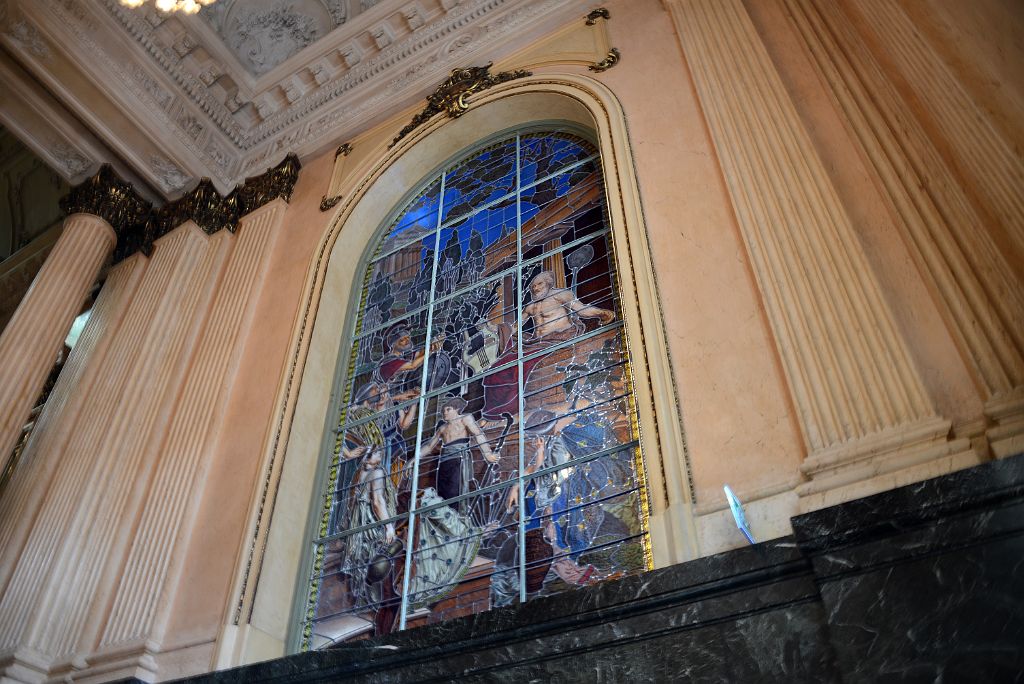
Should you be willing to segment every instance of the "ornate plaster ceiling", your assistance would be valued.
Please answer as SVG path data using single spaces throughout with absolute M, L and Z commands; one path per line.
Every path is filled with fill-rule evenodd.
M 164 197 L 175 197 L 205 175 L 224 193 L 241 180 L 279 162 L 290 151 L 304 156 L 325 150 L 366 129 L 382 114 L 410 107 L 431 91 L 455 67 L 500 60 L 571 18 L 585 15 L 593 3 L 567 0 L 223 0 L 193 16 L 160 14 L 151 4 L 132 10 L 113 0 L 0 0 L 0 86 L 28 99 L 0 104 L 0 122 L 16 131 L 56 168 L 91 169 L 111 156 Z
M 203 9 L 201 14 L 248 72 L 256 76 L 263 75 L 313 43 L 321 39 L 361 11 L 373 6 L 377 2 L 353 2 L 350 9 L 348 0 L 292 0 L 285 2 L 278 0 L 223 0 Z

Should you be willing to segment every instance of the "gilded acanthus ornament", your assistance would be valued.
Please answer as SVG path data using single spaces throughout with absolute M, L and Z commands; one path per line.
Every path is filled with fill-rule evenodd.
M 427 98 L 427 105 L 422 111 L 415 115 L 410 123 L 402 129 L 392 141 L 388 148 L 393 146 L 410 133 L 435 115 L 445 111 L 450 118 L 457 118 L 466 112 L 469 106 L 466 99 L 470 95 L 511 80 L 531 76 L 532 72 L 520 70 L 490 74 L 489 70 L 493 63 L 489 63 L 484 66 L 453 69 L 449 78 L 444 82 Z
M 181 198 L 156 209 L 138 195 L 130 184 L 120 179 L 109 165 L 103 165 L 95 175 L 73 188 L 59 203 L 66 214 L 87 213 L 99 216 L 111 224 L 119 238 L 114 257 L 117 262 L 138 251 L 150 255 L 155 240 L 187 221 L 192 220 L 209 235 L 223 229 L 236 230 L 241 217 L 278 198 L 289 200 L 297 180 L 300 164 L 296 155 L 289 155 L 282 163 L 259 176 L 249 178 L 227 196 L 220 195 L 209 179 L 202 179 L 194 189 Z
M 343 199 L 343 195 L 338 194 L 330 197 L 323 196 L 320 203 L 319 208 L 321 212 L 327 212 L 335 206 Z
M 602 72 L 616 65 L 620 60 L 621 55 L 618 49 L 613 47 L 607 54 L 606 58 L 592 65 L 589 65 L 589 70 L 596 72 Z
M 154 211 L 151 219 L 153 239 L 158 238 L 190 219 L 209 235 L 225 228 L 233 232 L 237 226 L 239 216 L 237 198 L 233 192 L 226 197 L 221 196 L 208 178 L 203 178 L 193 190 L 181 198 Z
M 248 179 L 231 194 L 236 195 L 240 214 L 242 216 L 278 198 L 289 200 L 298 177 L 298 172 L 301 166 L 296 155 L 290 154 L 278 166 L 268 169 L 265 173 Z
M 606 20 L 610 20 L 610 12 L 605 8 L 601 7 L 595 9 L 588 14 L 586 18 L 586 25 L 591 26 L 596 24 L 598 19 L 602 18 Z
M 101 217 L 113 227 L 120 241 L 133 229 L 146 221 L 152 210 L 152 205 L 137 194 L 132 185 L 120 179 L 109 164 L 104 164 L 94 175 L 72 188 L 60 201 L 60 207 L 66 214 L 87 213 Z

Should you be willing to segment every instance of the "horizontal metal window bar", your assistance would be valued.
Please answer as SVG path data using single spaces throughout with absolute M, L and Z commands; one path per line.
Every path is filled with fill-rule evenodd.
M 521 360 L 525 362 L 568 348 L 576 344 L 623 327 L 623 322 L 618 319 L 610 323 L 599 327 L 594 330 L 535 352 L 523 356 Z M 477 379 L 511 368 L 516 367 L 520 359 L 515 360 L 490 368 L 485 372 L 466 380 L 461 380 L 431 391 L 423 395 L 427 400 L 442 395 Z M 371 422 L 379 417 L 411 405 L 417 401 L 419 397 L 415 399 L 409 399 L 386 410 L 345 424 L 344 430 L 348 430 L 363 424 Z M 334 432 L 341 432 L 339 428 L 335 428 Z
M 526 480 L 534 478 L 571 467 L 582 465 L 608 455 L 625 452 L 635 448 L 639 445 L 639 440 L 632 440 L 626 443 L 612 446 L 585 456 L 573 459 L 565 464 L 543 468 L 527 476 L 521 476 L 511 477 L 505 480 L 430 506 L 412 509 L 417 515 L 475 497 L 507 489 L 511 483 L 516 483 L 520 478 Z M 368 524 L 319 538 L 313 544 L 320 545 L 377 527 L 407 519 L 409 514 L 403 514 L 390 517 L 384 520 Z
M 454 219 L 443 222 L 438 227 L 432 228 L 431 232 L 463 222 L 476 215 L 483 212 L 496 205 L 514 198 L 520 193 L 575 169 L 585 164 L 599 159 L 599 154 L 594 154 L 577 161 L 548 174 L 540 179 L 534 181 L 518 190 L 507 193 L 478 207 L 471 212 Z M 428 235 L 422 235 L 417 238 L 401 244 L 387 252 L 373 258 L 370 265 L 381 260 L 425 239 Z M 443 206 L 444 200 L 443 197 L 439 199 Z
M 467 285 L 445 296 L 419 306 L 381 324 L 367 331 L 360 331 L 354 343 L 359 342 L 372 334 L 390 327 L 405 320 L 421 314 L 434 305 L 460 297 L 490 283 L 498 282 L 509 276 L 515 276 L 518 271 L 520 264 L 514 264 L 494 274 L 487 276 L 482 280 Z M 550 257 L 609 234 L 611 230 L 606 226 L 600 229 L 554 248 L 539 255 L 523 261 L 521 266 L 529 267 Z M 614 263 L 608 274 L 615 276 Z

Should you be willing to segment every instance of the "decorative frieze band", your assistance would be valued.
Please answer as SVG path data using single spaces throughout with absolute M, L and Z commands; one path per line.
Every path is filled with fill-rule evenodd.
M 103 165 L 95 175 L 73 188 L 61 201 L 61 208 L 68 214 L 85 213 L 99 216 L 111 224 L 119 238 L 114 261 L 120 261 L 138 251 L 150 256 L 155 241 L 183 223 L 191 220 L 209 235 L 223 229 L 235 232 L 241 217 L 278 198 L 289 201 L 302 165 L 294 154 L 288 156 L 282 163 L 260 175 L 248 178 L 226 196 L 219 194 L 210 179 L 202 179 L 196 187 L 184 196 L 156 209 L 137 194 L 131 184 L 119 178 L 110 165 Z

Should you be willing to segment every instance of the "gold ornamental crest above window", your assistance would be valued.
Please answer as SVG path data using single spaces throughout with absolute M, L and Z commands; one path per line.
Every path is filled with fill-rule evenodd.
M 491 74 L 489 70 L 493 63 L 489 63 L 483 66 L 453 69 L 450 76 L 427 98 L 427 106 L 411 120 L 392 141 L 389 147 L 393 146 L 412 131 L 435 115 L 445 111 L 450 118 L 457 118 L 468 110 L 466 99 L 469 95 L 511 80 L 531 76 L 532 72 L 521 70 Z

